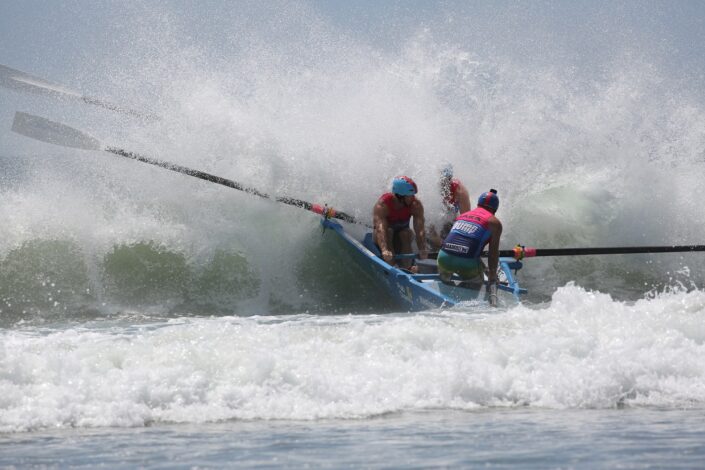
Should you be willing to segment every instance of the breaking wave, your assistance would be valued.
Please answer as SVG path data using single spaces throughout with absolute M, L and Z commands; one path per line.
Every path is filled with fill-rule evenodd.
M 182 318 L 123 327 L 109 322 L 92 322 L 66 330 L 17 329 L 0 331 L 0 410 L 0 433 L 62 427 L 145 426 L 156 423 L 197 423 L 222 421 L 283 419 L 312 420 L 325 418 L 358 419 L 411 410 L 434 409 L 474 410 L 499 407 L 534 407 L 554 409 L 605 409 L 622 407 L 701 408 L 705 405 L 703 353 L 705 346 L 705 294 L 701 291 L 665 293 L 632 303 L 619 302 L 606 295 L 569 285 L 558 289 L 549 303 L 539 308 L 518 307 L 501 315 L 472 312 L 438 312 L 413 315 L 278 316 L 202 318 Z

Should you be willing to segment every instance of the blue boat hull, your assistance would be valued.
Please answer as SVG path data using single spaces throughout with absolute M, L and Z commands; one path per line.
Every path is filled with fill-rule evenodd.
M 366 240 L 360 241 L 348 234 L 340 224 L 330 219 L 322 219 L 321 223 L 328 232 L 335 234 L 360 268 L 387 291 L 400 307 L 409 311 L 416 311 L 440 308 L 448 308 L 465 303 L 478 303 L 487 305 L 487 291 L 484 282 L 473 286 L 465 287 L 443 283 L 437 274 L 412 274 L 390 265 L 375 253 L 376 249 L 371 242 L 371 234 L 367 233 Z M 511 258 L 500 258 L 500 266 L 505 278 L 499 289 L 503 294 L 501 300 L 503 304 L 515 304 L 519 302 L 519 295 L 527 292 L 519 286 L 512 272 L 521 268 L 521 263 Z

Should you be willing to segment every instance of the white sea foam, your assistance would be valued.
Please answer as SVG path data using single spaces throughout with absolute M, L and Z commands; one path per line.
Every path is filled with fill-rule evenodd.
M 153 422 L 196 423 L 235 419 L 276 419 L 363 418 L 396 411 L 432 408 L 470 410 L 489 407 L 601 408 L 654 406 L 664 408 L 705 407 L 705 293 L 701 291 L 667 293 L 628 304 L 612 300 L 608 295 L 568 285 L 558 290 L 549 304 L 537 309 L 522 307 L 499 313 L 448 312 L 398 316 L 264 317 L 242 318 L 180 319 L 157 325 L 52 331 L 2 331 L 0 345 L 0 431 L 13 432 L 49 427 L 143 426 Z

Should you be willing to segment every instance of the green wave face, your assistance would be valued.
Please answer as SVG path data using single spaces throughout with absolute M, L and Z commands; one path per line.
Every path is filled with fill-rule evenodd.
M 335 242 L 326 236 L 321 244 L 305 248 L 296 263 L 276 269 L 274 278 L 263 281 L 259 272 L 241 251 L 221 247 L 204 256 L 190 255 L 153 240 L 116 244 L 105 253 L 93 253 L 90 248 L 68 240 L 33 239 L 10 251 L 0 261 L 0 325 L 14 324 L 19 321 L 46 322 L 71 319 L 104 318 L 114 314 L 149 311 L 158 315 L 242 315 L 302 312 L 364 312 L 391 308 L 385 297 L 345 253 L 336 248 Z
M 72 317 L 98 317 L 117 311 L 155 307 L 165 313 L 188 314 L 246 314 L 241 308 L 241 302 L 256 299 L 260 292 L 261 280 L 243 255 L 238 252 L 220 249 L 204 259 L 191 260 L 182 252 L 168 248 L 153 241 L 116 245 L 105 255 L 89 256 L 73 241 L 33 239 L 8 252 L 0 262 L 0 324 L 10 324 L 21 320 L 48 321 Z
M 112 302 L 126 306 L 170 305 L 172 310 L 189 311 L 200 313 L 237 313 L 237 302 L 258 296 L 260 281 L 250 268 L 247 259 L 240 254 L 219 249 L 202 266 L 190 264 L 184 254 L 169 250 L 152 242 L 141 242 L 130 245 L 121 245 L 116 247 L 103 258 L 102 271 L 105 296 Z
M 197 312 L 225 312 L 232 311 L 234 306 L 240 301 L 257 297 L 259 293 L 261 281 L 250 268 L 247 259 L 239 253 L 216 250 L 211 260 L 197 272 L 192 282 L 188 283 L 185 293 L 186 306 Z
M 179 299 L 185 290 L 190 276 L 184 254 L 172 252 L 151 242 L 141 242 L 131 245 L 121 245 L 114 247 L 112 252 L 105 255 L 102 264 L 103 284 L 106 297 L 120 304 L 134 306 L 161 302 L 169 299 L 173 300 Z
M 46 313 L 57 315 L 95 302 L 94 290 L 89 279 L 87 266 L 82 251 L 71 241 L 35 239 L 24 243 L 19 247 L 10 251 L 0 263 L 0 311 L 3 319 L 24 319 L 34 316 L 40 316 Z

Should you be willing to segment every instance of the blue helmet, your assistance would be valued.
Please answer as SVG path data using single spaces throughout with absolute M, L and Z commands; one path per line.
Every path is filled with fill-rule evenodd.
M 497 195 L 497 190 L 491 189 L 487 192 L 482 193 L 478 199 L 477 206 L 483 206 L 490 209 L 494 212 L 496 212 L 498 208 L 499 204 L 499 199 Z
M 406 176 L 398 176 L 394 178 L 392 185 L 392 193 L 396 195 L 405 196 L 414 196 L 417 192 L 417 186 L 415 182 L 410 178 Z

